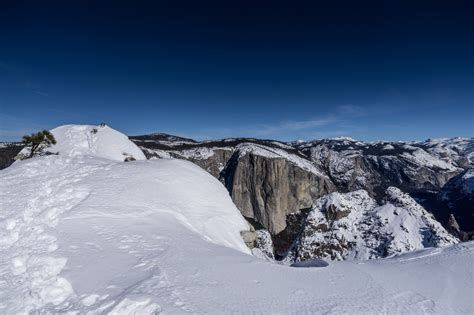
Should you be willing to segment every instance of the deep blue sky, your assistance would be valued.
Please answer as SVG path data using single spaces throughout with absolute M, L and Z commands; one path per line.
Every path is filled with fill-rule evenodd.
M 54 4 L 45 2 L 2 1 L 0 5 L 0 140 L 17 140 L 24 133 L 68 123 L 98 124 L 103 121 L 128 134 L 166 132 L 200 139 L 236 136 L 249 136 L 287 140 L 345 136 L 366 140 L 420 140 L 432 137 L 474 136 L 474 1 L 336 1 L 288 2 L 255 1 L 159 1 L 122 3 L 118 1 L 65 1 Z

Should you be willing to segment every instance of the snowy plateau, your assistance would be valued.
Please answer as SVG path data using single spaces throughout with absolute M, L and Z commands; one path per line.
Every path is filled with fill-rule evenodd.
M 0 314 L 179 314 L 183 313 L 304 314 L 474 314 L 474 241 L 459 243 L 449 236 L 439 247 L 412 247 L 413 251 L 393 254 L 383 259 L 332 261 L 325 267 L 311 267 L 319 264 L 300 264 L 298 268 L 271 259 L 262 252 L 252 251 L 247 247 L 241 235 L 251 229 L 222 183 L 196 164 L 176 158 L 147 159 L 141 149 L 126 136 L 109 127 L 67 125 L 52 130 L 58 144 L 46 149 L 51 153 L 17 162 L 0 171 Z M 444 230 L 439 224 L 431 223 L 431 217 L 409 199 L 383 208 L 378 217 L 401 229 L 399 219 L 418 226 L 436 225 L 435 230 Z M 365 193 L 356 192 L 346 197 L 334 193 L 323 200 L 341 207 L 351 198 L 361 198 L 361 208 L 352 214 L 359 220 L 377 207 Z M 393 217 L 392 213 L 404 202 L 410 205 L 401 217 Z M 313 211 L 323 204 L 322 198 L 312 211 L 309 219 L 326 221 Z M 305 161 L 300 166 L 313 174 L 321 172 Z M 446 149 L 432 141 L 429 145 L 436 153 Z M 270 156 L 283 155 L 282 149 L 274 148 Z M 322 159 L 324 152 L 312 150 L 312 154 Z M 451 170 L 451 166 L 438 163 L 436 167 Z M 383 150 L 392 150 L 392 145 L 382 144 Z M 424 155 L 416 153 L 416 159 L 427 159 Z M 200 155 L 209 156 L 210 151 L 201 151 Z M 389 193 L 406 198 L 391 189 Z M 414 217 L 419 212 L 422 219 Z M 295 158 L 292 163 L 301 163 Z

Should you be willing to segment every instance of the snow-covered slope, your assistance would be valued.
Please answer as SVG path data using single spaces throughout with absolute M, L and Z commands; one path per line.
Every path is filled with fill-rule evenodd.
M 363 190 L 343 194 L 335 192 L 317 200 L 312 210 L 308 216 L 302 233 L 296 245 L 296 261 L 320 258 L 336 260 L 351 259 L 371 259 L 384 257 L 429 247 L 443 247 L 457 243 L 457 239 L 448 233 L 434 217 L 425 210 L 408 195 L 403 193 L 395 187 L 389 187 L 386 192 L 386 202 L 381 206 Z
M 248 229 L 248 225 L 233 204 L 225 189 L 219 182 L 197 166 L 189 162 L 177 160 L 146 161 L 126 163 L 117 163 L 89 156 L 77 156 L 73 158 L 53 155 L 36 158 L 13 165 L 1 173 L 0 247 L 2 259 L 0 267 L 0 313 L 11 314 L 26 312 L 45 307 L 51 312 L 67 310 L 70 303 L 81 310 L 96 300 L 94 296 L 83 299 L 85 292 L 100 292 L 102 298 L 106 293 L 116 299 L 123 299 L 124 290 L 143 277 L 153 274 L 152 270 L 159 267 L 159 258 L 165 249 L 162 245 L 182 247 L 183 243 L 202 240 L 245 253 L 250 253 L 240 236 L 240 231 Z M 176 264 L 195 260 L 193 256 L 176 257 Z
M 71 155 L 61 151 L 59 155 L 47 155 L 19 162 L 0 172 L 0 314 L 7 314 L 107 314 L 244 313 L 470 313 L 474 311 L 470 294 L 474 286 L 468 275 L 472 270 L 474 243 L 466 243 L 445 249 L 432 249 L 386 260 L 370 261 L 360 264 L 356 262 L 334 262 L 324 269 L 292 268 L 252 257 L 240 236 L 240 231 L 248 229 L 248 225 L 233 204 L 226 190 L 218 181 L 203 170 L 189 162 L 174 159 L 124 162 L 103 157 L 115 157 L 116 148 L 102 146 L 100 155 L 73 145 Z
M 436 156 L 450 163 L 465 164 L 474 164 L 474 138 L 465 138 L 457 137 L 456 138 L 430 139 L 416 144 L 422 147 L 431 154 Z
M 43 153 L 48 153 L 59 154 L 63 156 L 74 157 L 80 155 L 86 155 L 118 161 L 123 161 L 126 159 L 145 160 L 146 158 L 142 150 L 129 140 L 127 136 L 105 125 L 98 126 L 88 125 L 64 125 L 51 130 L 58 144 L 43 149 Z M 26 155 L 30 151 L 26 148 L 19 153 Z
M 143 153 L 134 143 L 129 140 L 127 136 L 107 126 L 73 125 L 65 125 L 51 130 L 57 140 L 57 144 L 47 150 L 51 152 L 69 156 L 86 155 L 92 155 L 98 157 L 119 161 L 123 161 L 127 157 L 132 157 L 137 160 L 142 160 L 146 159 Z

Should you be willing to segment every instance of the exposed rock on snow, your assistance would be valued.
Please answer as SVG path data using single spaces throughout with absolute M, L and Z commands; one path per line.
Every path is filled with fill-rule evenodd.
M 5 168 L 9 166 L 13 163 L 15 162 L 15 158 L 25 146 L 23 143 L 17 142 L 7 142 L 1 143 L 0 141 L 0 170 Z
M 363 190 L 347 193 L 332 193 L 317 200 L 312 210 L 308 216 L 302 233 L 296 245 L 296 260 L 300 261 L 309 259 L 320 258 L 335 260 L 352 259 L 374 259 L 424 248 L 429 247 L 442 247 L 457 243 L 457 239 L 449 234 L 437 221 L 408 195 L 393 187 L 389 187 L 386 192 L 386 203 L 381 206 Z

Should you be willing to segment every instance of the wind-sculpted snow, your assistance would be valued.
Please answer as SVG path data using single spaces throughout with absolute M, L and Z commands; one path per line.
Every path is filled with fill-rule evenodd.
M 118 161 L 123 161 L 127 158 L 132 158 L 136 160 L 144 160 L 146 158 L 142 151 L 125 135 L 105 125 L 98 126 L 86 125 L 64 125 L 51 130 L 58 144 L 44 149 L 42 153 L 58 154 L 71 157 L 87 155 Z M 30 151 L 26 147 L 20 154 L 25 154 Z
M 155 250 L 152 243 L 166 235 L 159 232 L 165 228 L 190 230 L 190 236 L 242 252 L 250 253 L 240 237 L 240 232 L 249 227 L 233 204 L 225 189 L 218 181 L 190 162 L 175 160 L 150 161 L 127 163 L 114 163 L 108 160 L 85 156 L 66 157 L 53 155 L 20 162 L 2 172 L 0 243 L 2 255 L 0 290 L 0 312 L 7 314 L 28 312 L 45 307 L 52 312 L 66 310 L 67 303 L 94 304 L 95 299 L 89 297 L 81 302 L 75 291 L 104 278 L 111 281 L 120 275 L 113 272 L 114 268 L 134 268 L 127 264 L 134 260 L 137 265 Z M 105 251 L 107 257 L 103 257 L 100 250 L 110 245 L 110 251 Z M 139 246 L 135 249 L 126 244 L 135 242 Z M 60 276 L 60 272 L 71 273 L 69 277 Z M 88 251 L 98 251 L 95 258 Z M 176 240 L 177 246 L 186 240 Z M 105 265 L 100 264 L 101 259 L 107 261 Z M 114 236 L 107 238 L 108 231 Z M 101 268 L 113 268 L 108 271 Z

